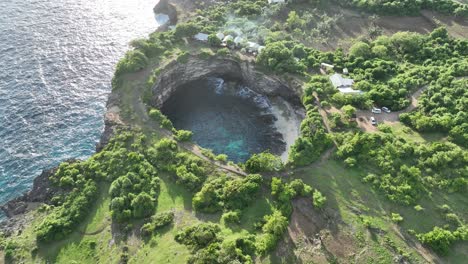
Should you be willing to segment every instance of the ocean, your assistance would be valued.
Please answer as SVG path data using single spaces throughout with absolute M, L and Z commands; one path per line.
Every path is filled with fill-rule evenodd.
M 129 48 L 128 43 L 133 39 L 146 36 L 159 26 L 153 10 L 158 0 L 4 0 L 0 2 L 0 204 L 18 196 L 27 191 L 32 185 L 33 179 L 43 170 L 57 165 L 62 161 L 72 158 L 85 159 L 94 153 L 96 144 L 104 127 L 103 118 L 107 97 L 111 90 L 111 80 L 116 62 Z

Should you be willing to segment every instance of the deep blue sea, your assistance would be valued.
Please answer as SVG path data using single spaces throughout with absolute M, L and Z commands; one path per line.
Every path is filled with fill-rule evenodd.
M 135 38 L 144 36 L 158 28 L 158 23 L 152 9 L 158 0 L 0 0 L 0 204 L 17 196 L 31 188 L 34 177 L 40 174 L 43 169 L 52 167 L 69 158 L 85 159 L 94 153 L 95 146 L 103 129 L 103 117 L 107 96 L 111 90 L 110 82 L 115 64 L 128 48 L 129 41 Z

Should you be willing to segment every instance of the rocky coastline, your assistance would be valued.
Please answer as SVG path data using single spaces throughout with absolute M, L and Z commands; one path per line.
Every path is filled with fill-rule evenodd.
M 7 235 L 20 230 L 30 219 L 26 216 L 29 211 L 33 210 L 42 204 L 49 204 L 51 200 L 58 191 L 50 182 L 49 177 L 57 171 L 58 166 L 44 170 L 41 174 L 34 179 L 31 190 L 18 197 L 11 200 L 0 206 L 0 210 L 2 210 L 7 217 L 4 221 L 0 222 L 0 231 Z M 105 126 L 99 141 L 96 145 L 96 152 L 100 152 L 107 144 L 117 129 L 122 128 L 126 128 L 126 125 L 120 120 L 118 104 L 118 98 L 115 94 L 111 93 L 106 104 L 107 110 L 104 119 Z M 72 159 L 71 160 L 67 160 L 67 162 L 75 162 L 78 160 Z
M 270 98 L 279 97 L 290 103 L 296 112 L 304 112 L 300 99 L 301 94 L 299 86 L 284 83 L 280 79 L 255 70 L 254 65 L 249 62 L 226 58 L 201 59 L 193 55 L 184 63 L 174 61 L 165 67 L 160 76 L 157 83 L 152 87 L 153 98 L 152 105 L 160 109 L 165 101 L 181 86 L 186 83 L 209 76 L 220 76 L 224 78 L 241 80 L 254 91 Z M 4 221 L 0 222 L 0 230 L 7 234 L 16 231 L 20 231 L 28 221 L 27 213 L 42 204 L 48 204 L 57 191 L 50 183 L 49 177 L 55 173 L 58 166 L 45 170 L 34 179 L 31 190 L 16 198 L 7 202 L 0 207 L 7 217 Z M 96 145 L 96 152 L 100 152 L 107 144 L 117 129 L 124 129 L 129 127 L 120 119 L 120 99 L 118 93 L 110 92 L 106 105 L 106 111 L 104 119 L 105 125 L 99 141 Z M 155 14 L 165 14 L 169 16 L 170 22 L 158 28 L 158 31 L 165 31 L 172 25 L 176 24 L 178 19 L 177 9 L 172 0 L 161 0 L 154 8 Z M 279 148 L 271 150 L 278 154 L 284 151 L 286 146 L 280 133 L 272 131 L 271 138 Z M 267 114 L 264 118 L 275 118 L 272 114 Z
M 0 206 L 0 210 L 5 214 L 7 218 L 0 222 L 0 232 L 7 234 L 21 230 L 24 225 L 28 222 L 28 217 L 26 217 L 26 213 L 34 209 L 41 204 L 48 204 L 57 191 L 50 183 L 49 177 L 55 173 L 59 166 L 56 166 L 52 168 L 43 170 L 41 174 L 34 178 L 31 190 L 11 200 Z M 119 114 L 119 99 L 117 94 L 111 92 L 106 103 L 106 112 L 104 118 L 104 129 L 96 146 L 96 153 L 101 151 L 107 144 L 112 136 L 118 128 L 124 128 L 128 127 L 121 121 Z M 169 26 L 177 23 L 177 11 L 174 5 L 167 0 L 160 0 L 152 10 L 157 14 L 165 14 L 169 16 L 170 21 L 164 25 L 159 27 L 157 31 L 163 31 L 167 30 Z M 67 160 L 70 161 L 77 161 L 75 160 Z

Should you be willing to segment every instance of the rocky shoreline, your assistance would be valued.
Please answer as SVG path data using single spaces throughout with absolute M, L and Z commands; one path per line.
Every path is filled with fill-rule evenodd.
M 270 97 L 280 97 L 289 102 L 296 111 L 302 112 L 302 105 L 300 101 L 300 89 L 294 85 L 286 85 L 278 78 L 264 74 L 254 69 L 253 65 L 248 62 L 242 62 L 229 58 L 204 60 L 196 57 L 192 57 L 185 63 L 172 62 L 167 66 L 152 89 L 154 96 L 152 104 L 159 109 L 175 90 L 184 83 L 210 76 L 216 75 L 234 79 L 243 80 L 254 92 Z M 4 221 L 0 222 L 0 230 L 7 234 L 19 230 L 28 222 L 26 214 L 41 204 L 48 204 L 57 191 L 50 183 L 49 176 L 55 173 L 59 166 L 45 170 L 34 179 L 31 190 L 16 198 L 0 206 L 0 210 L 4 212 L 7 217 Z M 111 92 L 106 103 L 105 125 L 99 141 L 96 146 L 96 153 L 101 151 L 108 143 L 117 128 L 129 128 L 121 119 L 119 105 L 120 99 L 118 94 Z M 156 14 L 161 13 L 169 16 L 170 22 L 158 28 L 157 31 L 166 31 L 170 25 L 174 25 L 178 19 L 177 9 L 172 2 L 183 2 L 187 0 L 162 0 L 153 8 Z M 276 153 L 282 153 L 286 146 L 280 133 L 276 132 L 269 136 L 278 144 L 278 149 L 272 150 Z M 268 115 L 264 118 L 275 118 L 274 116 Z
M 26 215 L 29 211 L 33 210 L 42 204 L 48 204 L 57 192 L 58 190 L 52 186 L 49 177 L 57 171 L 58 166 L 44 170 L 41 174 L 34 179 L 31 190 L 18 197 L 11 200 L 0 206 L 0 210 L 4 212 L 7 217 L 4 221 L 0 222 L 0 231 L 8 235 L 13 232 L 21 230 L 24 225 L 28 223 L 30 219 Z M 105 125 L 99 141 L 96 145 L 96 153 L 101 151 L 107 144 L 117 129 L 126 127 L 119 118 L 118 98 L 115 94 L 111 93 L 106 104 L 107 110 L 104 119 Z M 73 159 L 71 160 L 67 160 L 67 162 L 74 162 L 78 161 Z
M 41 204 L 48 204 L 57 191 L 50 183 L 49 177 L 55 173 L 58 168 L 58 166 L 43 171 L 40 175 L 34 178 L 31 190 L 18 197 L 11 200 L 0 206 L 0 211 L 1 209 L 8 218 L 0 222 L 0 230 L 6 234 L 21 230 L 24 225 L 28 222 L 28 218 L 26 214 Z M 126 126 L 121 120 L 119 114 L 120 110 L 118 106 L 119 104 L 119 99 L 117 95 L 111 92 L 106 103 L 106 112 L 104 118 L 104 128 L 99 141 L 96 145 L 96 153 L 101 151 L 108 143 L 117 128 L 125 128 Z M 174 5 L 167 0 L 160 0 L 153 10 L 156 14 L 165 14 L 169 16 L 170 21 L 156 30 L 163 31 L 167 30 L 169 26 L 177 23 L 177 11 Z M 70 161 L 77 161 L 75 160 L 67 160 Z

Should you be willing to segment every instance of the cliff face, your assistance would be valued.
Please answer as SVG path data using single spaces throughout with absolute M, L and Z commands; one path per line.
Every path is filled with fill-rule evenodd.
M 160 75 L 157 82 L 152 89 L 153 95 L 153 106 L 160 108 L 178 88 L 185 84 L 201 79 L 212 76 L 227 79 L 239 80 L 255 92 L 271 97 L 279 96 L 288 101 L 294 105 L 300 105 L 300 93 L 298 90 L 291 88 L 275 77 L 269 76 L 255 70 L 252 65 L 247 62 L 239 62 L 235 60 L 226 58 L 220 58 L 202 59 L 195 57 L 191 57 L 187 62 L 183 63 L 174 61 L 167 66 Z
M 175 25 L 177 23 L 178 19 L 177 11 L 176 7 L 172 4 L 171 4 L 169 0 L 160 0 L 156 5 L 153 10 L 155 14 L 164 14 L 168 15 L 169 19 L 170 19 L 170 23 L 167 24 Z

